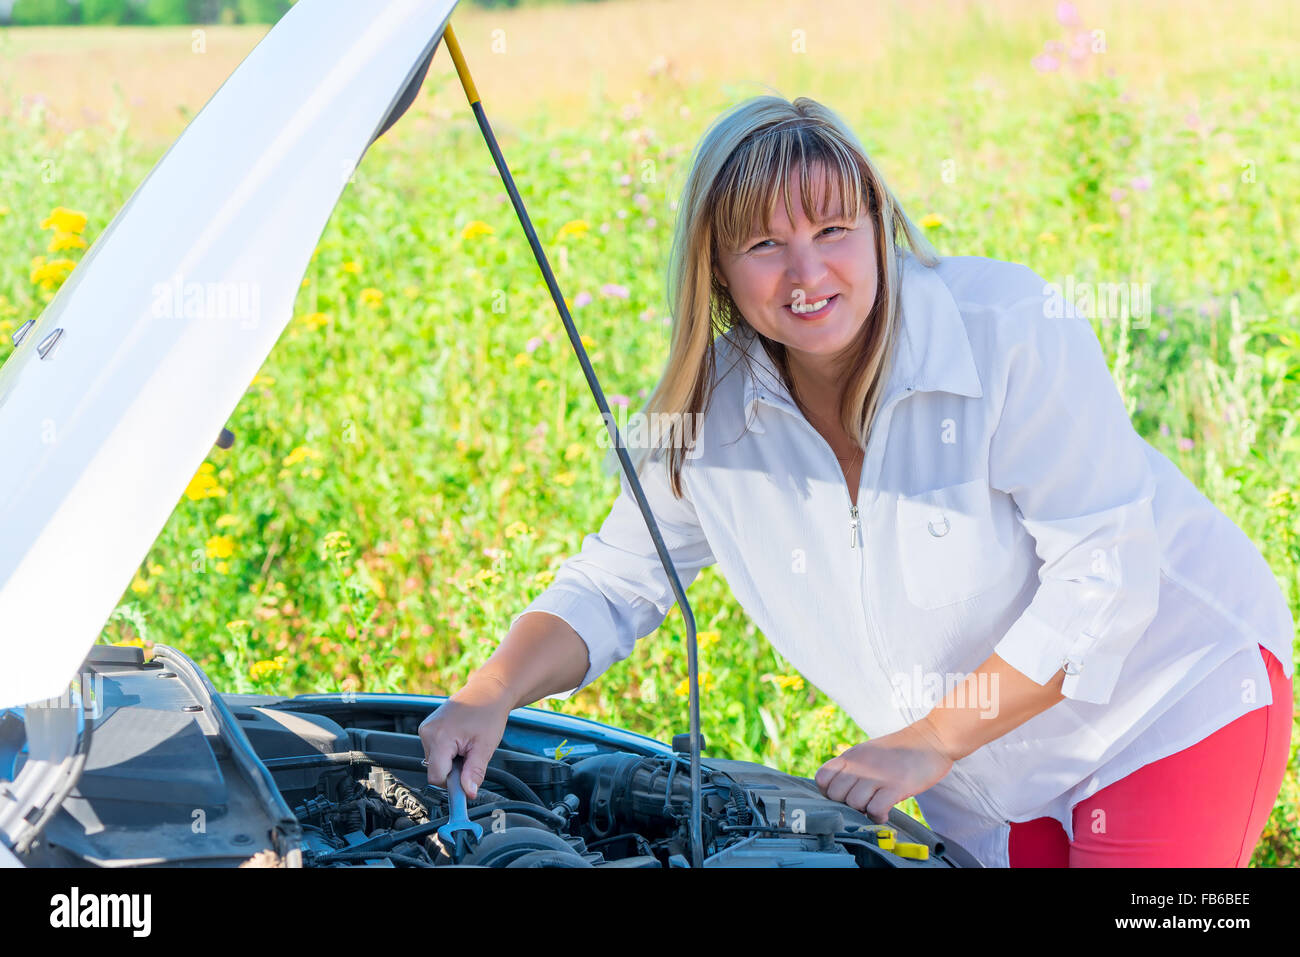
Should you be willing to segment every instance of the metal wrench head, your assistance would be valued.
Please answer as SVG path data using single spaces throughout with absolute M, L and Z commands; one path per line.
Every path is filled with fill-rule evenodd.
M 458 755 L 453 759 L 452 768 L 446 781 L 450 799 L 450 812 L 448 822 L 437 829 L 439 839 L 457 862 L 469 846 L 476 844 L 483 834 L 483 827 L 468 818 L 467 799 L 461 783 L 461 774 L 463 766 L 463 756 Z

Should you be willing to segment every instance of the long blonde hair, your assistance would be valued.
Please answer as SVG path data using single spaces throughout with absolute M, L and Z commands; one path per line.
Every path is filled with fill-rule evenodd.
M 669 353 L 661 379 L 646 401 L 645 413 L 667 415 L 673 426 L 664 433 L 672 492 L 682 498 L 680 472 L 694 437 L 685 435 L 681 423 L 691 416 L 706 414 L 715 380 L 715 336 L 737 325 L 748 325 L 725 286 L 718 282 L 714 271 L 719 248 L 734 249 L 750 235 L 759 221 L 767 232 L 778 188 L 792 221 L 794 217 L 786 179 L 795 168 L 800 170 L 800 201 L 809 219 L 825 208 L 824 197 L 813 203 L 810 166 L 827 170 L 826 187 L 843 198 L 845 215 L 855 219 L 865 204 L 873 222 L 878 266 L 876 302 L 856 341 L 856 357 L 848 370 L 840 411 L 840 424 L 865 448 L 871 423 L 885 384 L 898 330 L 900 246 L 905 241 L 919 261 L 932 268 L 939 258 L 923 234 L 909 219 L 854 133 L 838 115 L 813 99 L 762 95 L 740 102 L 715 120 L 697 145 L 679 202 L 668 271 L 668 296 L 672 317 Z M 802 411 L 808 412 L 794 387 L 784 345 L 753 330 Z M 638 473 L 655 445 L 637 445 L 633 460 Z

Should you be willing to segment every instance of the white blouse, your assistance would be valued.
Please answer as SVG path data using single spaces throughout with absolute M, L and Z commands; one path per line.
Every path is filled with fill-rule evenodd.
M 932 270 L 902 252 L 901 329 L 894 363 L 863 460 L 856 509 L 833 449 L 797 409 L 756 337 L 735 327 L 717 340 L 716 390 L 682 474 L 685 499 L 672 497 L 660 454 L 639 476 L 684 588 L 714 561 L 742 607 L 780 654 L 874 738 L 916 722 L 993 652 L 1041 684 L 1065 667 L 1062 701 L 965 757 L 916 800 L 932 829 L 972 851 L 986 866 L 1008 866 L 1009 823 L 1051 815 L 1073 840 L 1073 804 L 1146 764 L 1185 748 L 1273 698 L 1258 644 L 1269 649 L 1292 675 L 1293 618 L 1270 568 L 1250 539 L 1133 429 L 1088 318 L 1070 318 L 1059 292 L 1028 267 L 980 257 L 948 257 Z M 544 610 L 568 622 L 588 646 L 591 666 L 574 693 L 632 652 L 635 641 L 658 628 L 675 601 L 642 517 L 620 470 L 621 490 L 603 524 L 520 614 Z

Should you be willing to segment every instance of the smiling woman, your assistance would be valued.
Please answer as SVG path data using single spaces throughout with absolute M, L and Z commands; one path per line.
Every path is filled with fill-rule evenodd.
M 684 588 L 715 562 L 740 604 L 783 658 L 843 709 L 870 738 L 823 762 L 815 777 L 822 794 L 882 822 L 894 805 L 914 795 L 929 824 L 992 866 L 1024 862 L 1024 831 L 1011 858 L 1011 826 L 1047 817 L 1060 823 L 1072 865 L 1234 864 L 1249 858 L 1288 757 L 1292 621 L 1284 597 L 1255 545 L 1133 428 L 1089 318 L 1063 311 L 1059 292 L 1028 267 L 979 257 L 937 257 L 925 243 L 844 121 L 813 100 L 759 96 L 725 113 L 705 133 L 686 178 L 668 273 L 673 322 L 667 365 L 647 405 L 650 413 L 705 415 L 691 442 L 675 430 L 658 446 L 636 448 L 638 480 Z M 627 476 L 602 526 L 513 621 L 501 648 L 423 731 L 441 767 L 464 745 L 494 744 L 510 707 L 581 690 L 659 627 L 677 599 Z M 1230 815 L 1207 793 L 1197 817 L 1147 813 L 1147 841 L 1124 839 L 1101 855 L 1095 831 L 1072 826 L 1090 796 L 1104 794 L 1115 818 L 1188 800 L 1165 774 L 1140 772 L 1253 712 L 1225 746 L 1244 762 L 1223 772 L 1241 784 Z M 1213 780 L 1221 763 L 1196 750 L 1180 759 Z M 1180 821 L 1194 821 L 1215 840 L 1185 841 Z
M 850 488 L 856 488 L 856 461 L 866 447 L 870 425 L 887 376 L 898 329 L 897 251 L 908 246 L 921 262 L 933 266 L 938 258 L 919 228 L 914 225 L 849 126 L 831 110 L 809 98 L 756 97 L 718 117 L 699 145 L 683 193 L 668 273 L 675 320 L 665 372 L 646 405 L 653 410 L 706 413 L 715 372 L 714 337 L 735 327 L 752 328 L 776 369 L 793 387 L 790 397 L 845 464 Z M 678 435 L 669 452 L 670 480 L 678 496 L 685 444 Z

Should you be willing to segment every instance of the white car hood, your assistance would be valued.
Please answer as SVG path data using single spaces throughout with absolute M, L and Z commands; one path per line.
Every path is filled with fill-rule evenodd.
M 108 617 L 289 319 L 311 255 L 351 173 L 374 138 L 411 102 L 457 0 L 299 0 L 250 53 L 188 126 L 92 246 L 0 371 L 0 708 L 64 694 Z M 211 297 L 209 316 L 185 308 L 198 288 Z M 43 359 L 37 347 L 57 330 L 63 331 Z

